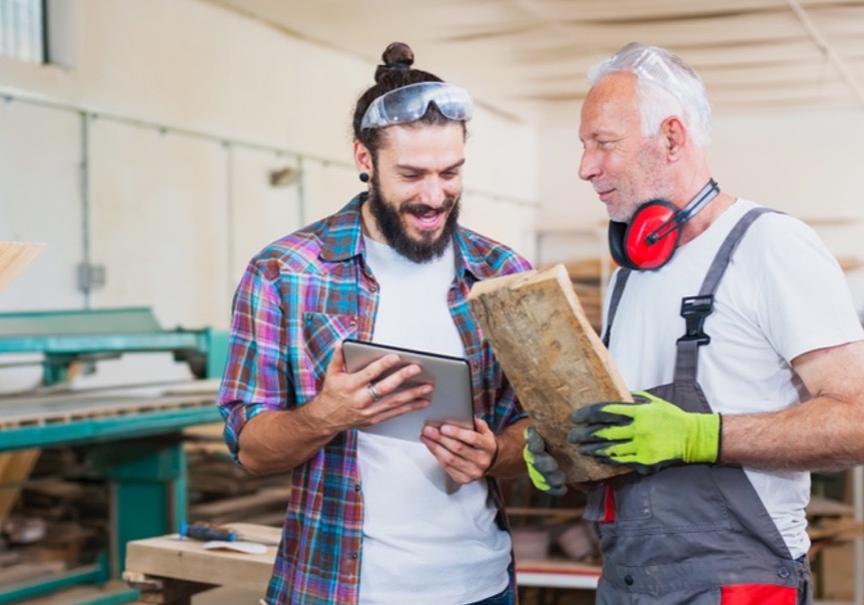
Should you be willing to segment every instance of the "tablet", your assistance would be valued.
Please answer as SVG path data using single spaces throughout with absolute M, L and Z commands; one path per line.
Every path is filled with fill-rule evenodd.
M 377 425 L 359 429 L 369 433 L 418 442 L 424 425 L 429 424 L 436 426 L 446 423 L 474 430 L 472 389 L 469 363 L 466 359 L 368 342 L 346 339 L 343 343 L 343 351 L 346 368 L 349 373 L 357 372 L 376 360 L 389 354 L 397 354 L 403 362 L 379 376 L 376 382 L 407 365 L 418 364 L 422 371 L 403 383 L 398 390 L 431 383 L 434 388 L 430 405 L 423 409 L 410 412 L 387 420 Z

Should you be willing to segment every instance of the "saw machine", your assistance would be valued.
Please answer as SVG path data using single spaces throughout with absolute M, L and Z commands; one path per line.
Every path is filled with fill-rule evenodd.
M 0 459 L 28 454 L 31 469 L 40 448 L 84 445 L 89 465 L 97 470 L 108 486 L 110 540 L 104 552 L 93 564 L 10 586 L 0 586 L 0 604 L 11 603 L 74 586 L 105 583 L 122 575 L 127 541 L 175 532 L 186 519 L 186 462 L 181 440 L 184 427 L 221 420 L 214 401 L 227 352 L 228 333 L 214 330 L 162 329 L 149 308 L 1 313 L 0 318 L 0 370 L 14 372 L 34 363 L 41 365 L 41 383 L 31 390 L 0 395 Z M 99 363 L 135 353 L 169 353 L 177 361 L 187 363 L 194 379 L 166 381 L 79 388 L 71 377 L 93 372 Z M 6 474 L 0 460 L 0 515 L 6 500 L 8 509 L 27 478 Z M 98 604 L 135 602 L 138 592 L 121 588 L 82 602 Z

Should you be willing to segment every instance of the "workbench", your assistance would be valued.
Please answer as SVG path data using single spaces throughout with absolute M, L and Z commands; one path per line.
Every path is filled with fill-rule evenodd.
M 130 585 L 141 591 L 143 601 L 168 605 L 185 605 L 193 594 L 221 586 L 251 591 L 264 596 L 270 578 L 276 554 L 276 546 L 267 546 L 265 554 L 253 555 L 227 551 L 205 550 L 200 542 L 179 539 L 178 535 L 174 534 L 130 542 L 127 546 L 126 567 L 123 577 Z M 535 586 L 595 590 L 600 574 L 600 568 L 563 561 L 526 561 L 517 564 L 517 583 L 521 586 Z M 256 537 L 266 543 L 280 539 L 282 529 L 250 524 L 237 523 L 227 525 L 243 536 Z

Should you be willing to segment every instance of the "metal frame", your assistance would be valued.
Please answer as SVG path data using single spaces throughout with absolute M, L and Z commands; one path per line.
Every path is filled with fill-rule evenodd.
M 46 580 L 37 580 L 0 589 L 0 605 L 87 583 L 102 583 L 121 576 L 125 561 L 125 546 L 128 541 L 178 531 L 180 524 L 186 521 L 187 507 L 187 466 L 180 431 L 183 427 L 217 421 L 220 416 L 215 406 L 146 412 L 119 417 L 95 418 L 43 426 L 24 426 L 0 431 L 0 452 L 65 444 L 94 444 L 88 454 L 96 467 L 108 479 L 111 535 L 108 550 L 98 563 L 80 568 Z M 139 592 L 132 589 L 89 600 L 86 605 L 112 605 L 137 601 Z M 124 440 L 123 447 L 117 447 L 116 440 Z
M 102 556 L 97 563 L 81 567 L 49 580 L 39 580 L 21 583 L 4 587 L 0 591 L 0 605 L 11 604 L 52 593 L 63 589 L 92 584 L 105 584 L 110 578 L 106 557 Z M 82 601 L 78 601 L 75 605 L 118 605 L 137 602 L 141 591 L 130 589 L 114 591 Z
M 229 333 L 213 329 L 187 330 L 179 328 L 172 330 L 162 330 L 149 307 L 128 308 L 0 313 L 0 335 L 0 353 L 41 353 L 45 356 L 43 366 L 43 385 L 52 385 L 65 381 L 70 364 L 77 360 L 83 360 L 131 352 L 173 352 L 175 360 L 188 362 L 194 374 L 200 378 L 221 376 L 227 355 Z
M 84 584 L 98 584 L 121 576 L 125 561 L 125 544 L 131 540 L 178 531 L 187 514 L 187 470 L 181 432 L 184 427 L 219 421 L 222 417 L 207 395 L 190 392 L 189 401 L 172 399 L 171 408 L 131 410 L 127 413 L 51 422 L 47 417 L 40 423 L 18 425 L 0 429 L 0 452 L 65 445 L 90 445 L 87 454 L 93 465 L 107 481 L 110 498 L 110 536 L 107 550 L 97 563 L 46 579 L 36 580 L 0 589 L 0 605 Z M 167 351 L 174 354 L 175 359 L 189 363 L 195 375 L 212 377 L 221 375 L 227 353 L 227 333 L 211 330 L 162 330 L 149 308 L 126 308 L 120 309 L 6 313 L 0 316 L 0 353 L 43 353 L 43 384 L 52 385 L 65 381 L 70 364 L 133 352 Z M 136 601 L 139 594 L 136 589 L 109 592 L 89 600 L 89 605 L 111 605 Z
M 111 417 L 93 418 L 69 422 L 55 423 L 38 426 L 22 426 L 0 430 L 0 452 L 23 449 L 52 447 L 66 444 L 77 445 L 102 441 L 114 441 L 177 432 L 184 427 L 221 421 L 221 417 L 215 405 L 208 406 L 174 409 Z

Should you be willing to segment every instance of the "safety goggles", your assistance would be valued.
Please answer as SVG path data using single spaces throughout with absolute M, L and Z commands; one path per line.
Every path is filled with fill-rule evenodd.
M 684 85 L 676 73 L 669 65 L 669 57 L 664 56 L 652 47 L 645 47 L 638 49 L 632 49 L 636 53 L 632 61 L 633 70 L 661 87 L 669 89 L 670 85 L 676 87 L 680 87 Z
M 442 82 L 422 82 L 405 86 L 388 92 L 375 99 L 366 110 L 361 122 L 361 129 L 372 128 L 380 128 L 417 121 L 424 116 L 433 102 L 442 115 L 451 120 L 466 121 L 471 119 L 473 112 L 473 103 L 469 94 L 465 89 Z

